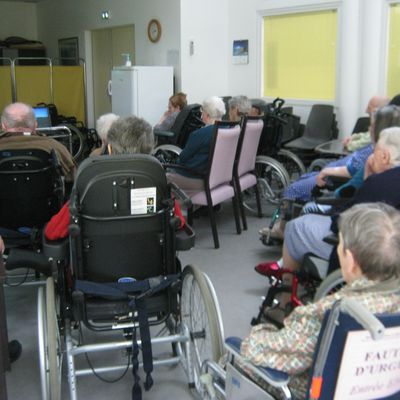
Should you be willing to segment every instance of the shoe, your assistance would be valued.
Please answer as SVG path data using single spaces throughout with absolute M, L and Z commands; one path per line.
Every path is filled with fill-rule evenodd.
M 277 262 L 268 262 L 264 263 L 261 263 L 257 265 L 254 269 L 255 269 L 255 271 L 264 276 L 268 276 L 266 277 L 273 276 L 278 270 L 282 269 L 281 268 Z
M 280 229 L 275 227 L 275 224 L 274 227 L 272 229 L 268 227 L 265 227 L 259 230 L 259 234 L 263 237 L 267 237 L 268 239 L 272 239 L 283 240 L 284 238 L 284 234 Z
M 22 346 L 20 342 L 16 340 L 13 340 L 8 343 L 9 357 L 10 362 L 12 363 L 17 360 L 20 356 L 22 352 Z

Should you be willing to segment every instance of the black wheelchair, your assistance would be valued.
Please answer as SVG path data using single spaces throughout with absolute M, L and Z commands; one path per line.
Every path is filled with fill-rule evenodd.
M 153 366 L 182 364 L 192 389 L 199 388 L 201 367 L 205 359 L 218 360 L 223 350 L 223 333 L 218 302 L 211 282 L 200 270 L 190 265 L 182 269 L 176 252 L 191 248 L 194 243 L 194 233 L 187 224 L 179 230 L 170 187 L 167 183 L 163 167 L 154 157 L 146 155 L 95 157 L 84 161 L 79 167 L 72 193 L 70 204 L 69 240 L 58 243 L 44 243 L 44 250 L 53 263 L 45 288 L 40 288 L 38 294 L 38 321 L 42 392 L 42 399 L 61 399 L 62 358 L 66 358 L 70 398 L 76 400 L 78 396 L 77 377 L 93 375 L 105 380 L 104 373 L 118 373 L 120 378 L 131 369 L 133 374 L 132 399 L 139 399 L 141 393 L 138 368 L 142 366 L 145 372 L 144 389 L 151 389 Z M 169 346 L 169 352 L 153 358 L 153 348 Z M 97 355 L 107 353 L 107 365 L 98 366 Z M 139 363 L 139 351 L 143 354 Z

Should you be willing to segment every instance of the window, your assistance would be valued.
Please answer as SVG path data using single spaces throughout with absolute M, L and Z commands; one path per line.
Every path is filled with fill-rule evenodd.
M 267 97 L 279 97 L 295 99 L 326 100 L 334 100 L 336 83 L 336 48 L 337 26 L 337 10 L 324 10 L 323 11 L 309 12 L 271 16 L 264 17 L 263 25 L 264 31 L 263 76 L 263 95 Z
M 391 4 L 389 14 L 389 34 L 388 59 L 387 82 L 387 93 L 389 97 L 396 95 L 400 92 L 400 4 Z

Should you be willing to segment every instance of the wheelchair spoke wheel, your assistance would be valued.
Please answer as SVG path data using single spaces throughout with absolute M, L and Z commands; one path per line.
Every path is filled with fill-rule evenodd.
M 46 284 L 46 291 L 42 288 L 39 289 L 38 296 L 38 323 L 39 355 L 42 392 L 42 399 L 47 400 L 61 400 L 61 367 L 62 363 L 61 350 L 61 341 L 59 332 L 57 319 L 55 291 L 53 278 L 48 278 Z
M 306 173 L 306 169 L 302 161 L 297 155 L 290 151 L 285 149 L 281 149 L 275 158 L 283 165 L 287 172 L 290 178 L 291 183 L 292 182 L 298 179 L 302 175 Z
M 182 322 L 188 328 L 190 335 L 190 340 L 191 354 L 189 358 L 189 377 L 193 377 L 195 388 L 199 395 L 203 395 L 202 385 L 200 381 L 201 369 L 204 361 L 209 360 L 218 361 L 222 354 L 223 348 L 223 335 L 218 306 L 215 302 L 215 295 L 211 283 L 201 271 L 192 266 L 186 266 L 183 273 L 182 291 L 181 300 L 181 314 Z
M 314 302 L 315 302 L 326 296 L 336 292 L 342 288 L 345 284 L 342 274 L 340 269 L 338 269 L 329 274 L 321 283 L 316 290 L 314 298 Z
M 258 156 L 256 160 L 256 167 L 255 169 L 257 177 L 257 184 L 261 199 L 262 214 L 266 215 L 271 205 L 276 205 L 280 203 L 280 200 L 284 190 L 290 182 L 290 179 L 283 165 L 273 158 L 265 156 Z M 257 206 L 255 192 L 254 188 L 244 192 L 243 195 L 244 205 L 246 209 L 255 214 L 257 213 Z

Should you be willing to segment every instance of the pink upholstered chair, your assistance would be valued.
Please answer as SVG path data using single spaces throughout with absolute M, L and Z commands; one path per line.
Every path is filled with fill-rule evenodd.
M 214 211 L 213 207 L 229 199 L 232 199 L 233 209 L 235 220 L 237 233 L 241 234 L 238 199 L 234 189 L 233 174 L 233 168 L 241 129 L 239 124 L 223 121 L 221 122 L 216 122 L 214 129 L 213 137 L 210 149 L 209 163 L 208 172 L 204 179 L 206 189 L 191 196 L 191 200 L 193 205 L 207 206 L 212 230 L 215 248 L 219 248 L 219 242 Z M 191 221 L 191 209 L 189 215 L 189 224 Z
M 255 166 L 258 146 L 262 132 L 264 123 L 262 119 L 257 117 L 245 117 L 242 124 L 242 130 L 239 140 L 234 169 L 234 180 L 242 219 L 243 229 L 247 231 L 247 222 L 243 202 L 242 192 L 250 188 L 254 187 L 257 205 L 258 216 L 262 218 L 261 202 L 260 195 L 257 184 L 257 177 L 255 171 Z

